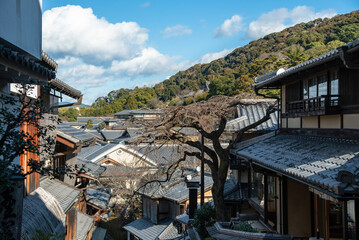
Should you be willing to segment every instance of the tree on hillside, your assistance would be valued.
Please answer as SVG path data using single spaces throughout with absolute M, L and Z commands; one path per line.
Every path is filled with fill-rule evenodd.
M 184 150 L 184 157 L 168 167 L 168 179 L 178 166 L 190 156 L 196 156 L 200 161 L 202 157 L 201 153 L 202 147 L 204 152 L 204 162 L 210 169 L 214 183 L 212 189 L 213 198 L 218 218 L 223 221 L 225 217 L 223 192 L 228 173 L 230 149 L 234 148 L 234 144 L 241 141 L 244 133 L 245 132 L 270 119 L 270 114 L 275 111 L 275 105 L 268 108 L 266 114 L 261 120 L 242 129 L 236 133 L 234 141 L 224 147 L 221 143 L 220 138 L 225 129 L 227 120 L 233 118 L 237 105 L 241 104 L 240 99 L 251 97 L 242 94 L 233 97 L 219 96 L 212 97 L 207 101 L 197 102 L 190 105 L 177 107 L 168 107 L 164 110 L 165 114 L 162 119 L 158 120 L 154 123 L 146 122 L 142 122 L 147 130 L 145 134 L 136 140 L 135 145 L 141 142 L 152 143 L 156 143 L 156 138 L 160 144 L 171 143 L 176 143 L 191 147 L 194 151 Z M 187 127 L 194 128 L 204 137 L 205 145 L 199 140 L 195 140 L 181 133 L 178 129 Z
M 288 64 L 290 67 L 293 66 L 297 65 L 307 60 L 307 56 L 306 55 L 302 50 L 300 46 L 297 46 L 295 49 L 291 48 L 288 50 L 282 53 L 288 57 Z

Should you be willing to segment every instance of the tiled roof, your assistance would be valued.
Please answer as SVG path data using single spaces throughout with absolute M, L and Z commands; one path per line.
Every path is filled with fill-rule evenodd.
M 123 110 L 123 111 L 115 113 L 113 114 L 116 116 L 125 115 L 129 115 L 130 114 L 132 110 Z
M 188 224 L 190 219 L 189 220 L 189 215 L 185 213 L 177 216 L 176 215 L 176 220 L 182 223 L 187 225 Z
M 107 143 L 103 144 L 104 143 L 96 143 L 94 146 L 84 147 L 80 150 L 82 151 L 78 153 L 77 156 L 83 158 L 87 159 L 88 156 L 97 151 L 104 146 L 108 144 Z
M 86 201 L 100 208 L 100 209 L 104 209 L 107 208 L 111 197 L 111 195 L 102 191 L 96 190 L 97 189 L 88 188 L 86 191 Z
M 102 140 L 111 141 L 117 140 L 124 137 L 124 134 L 127 132 L 124 130 L 102 130 L 100 134 L 97 130 L 90 130 L 86 132 L 94 135 L 98 138 Z
M 99 177 L 106 169 L 106 167 L 104 167 L 92 162 L 85 159 L 79 158 L 78 156 L 76 164 L 79 168 L 83 168 L 85 170 L 85 174 L 89 175 L 95 178 Z
M 198 173 L 194 170 L 187 169 L 183 173 L 182 177 L 182 171 L 176 170 L 169 181 L 160 183 L 156 182 L 147 185 L 139 190 L 138 193 L 142 194 L 148 197 L 157 199 L 158 198 L 164 198 L 176 201 L 181 202 L 189 198 L 189 192 L 185 181 L 183 176 L 192 175 L 192 181 L 196 181 L 200 182 L 200 177 Z M 205 173 L 204 176 L 205 185 L 205 189 L 209 188 L 213 185 L 213 181 L 211 176 L 209 173 Z M 165 175 L 158 179 L 164 179 Z M 200 192 L 200 187 L 197 191 Z
M 51 88 L 70 97 L 77 99 L 78 99 L 83 96 L 82 95 L 81 91 L 78 90 L 70 86 L 64 82 L 59 79 L 56 78 L 49 81 Z
M 248 126 L 249 125 L 254 123 L 258 121 L 265 116 L 267 108 L 276 104 L 276 100 L 270 99 L 243 99 L 237 107 L 237 113 L 238 117 L 227 122 L 226 129 L 228 131 L 237 131 Z M 263 131 L 276 130 L 278 123 L 278 112 L 276 111 L 270 115 L 270 119 L 256 127 L 255 130 L 259 131 Z
M 73 127 L 68 124 L 67 124 L 62 123 L 58 125 L 58 131 L 60 131 L 75 138 L 76 139 L 87 145 L 88 144 L 94 140 L 94 136 L 84 131 Z
M 45 52 L 43 50 L 41 56 L 42 62 L 46 63 L 49 67 L 51 67 L 52 70 L 56 72 L 57 70 L 58 64 Z
M 101 147 L 96 146 L 95 151 L 88 155 L 82 157 L 90 161 L 94 161 L 95 159 L 99 159 L 101 157 L 107 152 L 114 148 L 114 149 L 118 147 L 118 143 L 107 143 L 106 145 L 102 145 Z M 82 156 L 81 154 L 78 156 Z
M 49 80 L 55 78 L 56 75 L 54 71 L 38 63 L 26 56 L 12 49 L 8 46 L 6 46 L 2 44 L 0 44 L 0 58 L 4 60 L 12 63 L 18 65 L 20 65 L 28 69 L 28 70 L 41 75 L 45 77 Z
M 169 144 L 161 146 L 160 145 L 146 144 L 142 144 L 140 145 L 131 147 L 131 149 L 135 150 L 136 152 L 140 153 L 140 156 L 150 160 L 155 163 L 160 165 L 165 164 L 169 164 L 174 162 L 178 160 L 182 157 L 183 157 L 184 151 L 189 149 L 188 147 L 176 145 L 177 144 Z M 190 156 L 186 158 L 188 162 L 192 161 L 196 158 L 194 157 L 190 157 Z
M 88 235 L 92 228 L 94 224 L 94 218 L 90 216 L 79 211 L 77 211 L 76 234 L 76 240 L 86 240 L 88 236 Z
M 145 218 L 141 218 L 139 219 L 134 221 L 130 223 L 123 227 L 125 230 L 140 238 L 140 239 L 147 240 L 157 240 L 161 233 L 165 231 L 165 229 L 174 221 L 170 219 L 166 219 L 162 221 L 161 220 L 158 224 L 154 224 L 149 220 Z
M 80 195 L 80 190 L 70 186 L 58 180 L 45 177 L 40 180 L 40 187 L 42 188 L 53 196 L 59 203 L 65 213 L 69 210 L 72 205 L 77 201 Z
M 129 135 L 129 137 L 133 138 L 138 136 L 144 133 L 144 129 L 140 128 L 128 128 L 126 129 Z
M 37 239 L 38 235 L 36 231 L 38 229 L 44 234 L 56 232 L 64 232 L 64 228 L 65 214 L 62 207 L 53 195 L 43 189 L 44 188 L 39 187 L 29 195 L 24 198 L 23 205 L 22 222 L 21 231 L 22 239 Z
M 178 231 L 177 227 L 175 226 L 173 222 L 160 234 L 161 235 L 157 238 L 160 240 L 174 240 L 179 239 L 183 237 L 182 234 L 179 234 Z
M 332 138 L 301 136 L 282 135 L 274 136 L 237 150 L 237 154 L 251 160 L 255 163 L 285 174 L 294 178 L 299 179 L 319 188 L 337 194 L 350 194 L 359 193 L 357 184 L 359 181 L 359 142 L 357 141 Z M 344 173 L 351 178 L 355 178 L 351 184 L 350 182 L 344 183 L 338 180 L 339 175 Z
M 87 122 L 88 120 L 92 120 L 92 121 L 96 120 L 103 121 L 104 119 L 104 117 L 78 117 L 75 119 L 79 122 Z

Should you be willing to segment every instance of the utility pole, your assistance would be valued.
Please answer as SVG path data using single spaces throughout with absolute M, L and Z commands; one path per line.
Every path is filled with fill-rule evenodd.
M 200 201 L 201 207 L 203 206 L 204 202 L 204 138 L 202 133 L 201 135 L 201 145 L 202 143 L 201 150 L 201 169 L 200 184 L 201 189 L 200 196 Z

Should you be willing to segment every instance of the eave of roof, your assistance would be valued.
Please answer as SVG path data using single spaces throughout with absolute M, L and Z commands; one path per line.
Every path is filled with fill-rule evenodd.
M 2 44 L 0 44 L 0 59 L 4 59 L 4 60 L 16 65 L 20 65 L 25 68 L 29 71 L 40 75 L 45 78 L 49 80 L 55 78 L 56 75 L 54 71 L 36 62 L 23 54 L 22 54 L 17 51 L 13 50 L 13 49 Z
M 50 87 L 55 90 L 66 95 L 75 99 L 78 99 L 82 97 L 82 95 L 81 91 L 75 89 L 59 79 L 55 78 L 55 79 L 50 80 Z
M 48 66 L 52 68 L 52 70 L 56 72 L 57 70 L 58 65 L 46 52 L 42 51 L 41 57 L 43 62 L 48 65 Z
M 250 160 L 255 164 L 275 172 L 277 172 L 296 180 L 336 198 L 345 198 L 349 196 L 359 196 L 359 178 L 357 174 L 359 173 L 359 164 L 357 160 L 359 157 L 359 141 L 330 138 L 302 136 L 282 135 L 277 135 L 242 147 L 236 150 L 236 154 Z M 350 183 L 342 182 L 339 176 L 343 172 L 347 172 L 355 178 L 354 183 Z

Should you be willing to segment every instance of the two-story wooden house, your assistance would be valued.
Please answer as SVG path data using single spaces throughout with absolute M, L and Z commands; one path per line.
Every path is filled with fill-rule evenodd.
M 319 237 L 325 239 L 358 239 L 359 228 L 359 88 L 359 39 L 353 42 L 335 49 L 316 58 L 307 61 L 286 70 L 282 69 L 257 78 L 253 86 L 257 93 L 262 89 L 281 89 L 280 129 L 279 134 L 244 145 L 235 150 L 237 156 L 247 161 L 250 167 L 248 178 L 249 184 L 249 203 L 256 210 L 262 221 L 276 232 L 302 238 Z

